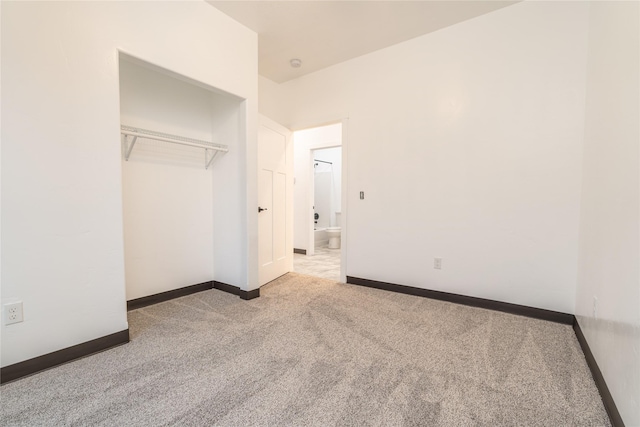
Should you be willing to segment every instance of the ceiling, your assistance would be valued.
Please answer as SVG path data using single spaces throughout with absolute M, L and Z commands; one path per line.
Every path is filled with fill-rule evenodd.
M 438 1 L 326 1 L 228 1 L 208 0 L 209 3 L 242 24 L 259 34 L 259 74 L 276 82 L 281 83 L 324 68 L 437 30 L 513 4 L 518 1 L 489 0 L 461 1 L 456 0 Z M 289 61 L 294 58 L 299 58 L 303 62 L 300 68 L 292 68 Z

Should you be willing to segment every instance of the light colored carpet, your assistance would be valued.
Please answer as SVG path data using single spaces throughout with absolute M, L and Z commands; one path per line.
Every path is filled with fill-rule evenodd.
M 5 426 L 211 426 L 330 426 L 334 425 L 359 426 L 609 426 L 608 419 L 577 341 L 570 326 L 373 289 L 290 273 L 262 288 L 261 297 L 247 302 L 215 289 L 129 312 L 132 343 L 2 386 L 0 425 Z

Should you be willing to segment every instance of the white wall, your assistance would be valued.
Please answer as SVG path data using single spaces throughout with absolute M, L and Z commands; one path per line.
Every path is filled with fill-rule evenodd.
M 280 85 L 265 77 L 258 75 L 259 87 L 259 110 L 261 114 L 279 123 L 282 123 L 288 120 L 287 116 L 284 114 L 281 103 L 282 103 Z
M 2 303 L 16 299 L 23 300 L 25 322 L 2 328 L 2 367 L 122 330 L 127 329 L 123 240 L 122 185 L 117 49 L 167 69 L 246 99 L 243 112 L 246 116 L 245 142 L 236 165 L 244 178 L 237 195 L 238 249 L 247 261 L 236 283 L 248 288 L 257 274 L 248 245 L 257 235 L 256 219 L 249 216 L 247 199 L 255 198 L 255 155 L 256 140 L 257 112 L 257 35 L 203 2 L 2 2 L 2 118 L 2 271 Z
M 338 123 L 301 130 L 294 132 L 294 175 L 295 179 L 294 188 L 294 248 L 307 250 L 307 254 L 313 254 L 314 243 L 313 224 L 312 220 L 313 216 L 313 170 L 312 166 L 313 150 L 321 148 L 340 146 L 342 142 L 342 124 Z
M 640 133 L 640 10 L 638 2 L 593 2 L 590 11 L 588 68 L 582 199 L 580 225 L 580 249 L 576 306 L 576 316 L 627 427 L 640 425 L 640 263 L 639 155 Z M 598 301 L 594 315 L 594 296 Z
M 492 299 L 570 313 L 574 312 L 575 298 L 585 79 L 587 18 L 588 6 L 583 3 L 524 2 L 326 69 L 280 85 L 278 119 L 293 129 L 347 112 L 349 120 L 348 163 L 348 275 Z M 432 269 L 433 257 L 443 257 L 443 270 Z M 359 191 L 365 191 L 365 200 L 358 200 Z M 275 108 L 265 100 L 265 108 Z
M 250 284 L 247 274 L 249 269 L 258 267 L 247 260 L 248 255 L 247 244 L 237 237 L 244 235 L 247 219 L 246 210 L 250 199 L 250 206 L 256 206 L 255 210 L 250 211 L 250 215 L 257 215 L 257 200 L 248 195 L 244 198 L 237 196 L 245 193 L 247 184 L 257 185 L 257 180 L 249 180 L 247 173 L 249 167 L 246 163 L 247 152 L 241 141 L 247 138 L 245 120 L 246 104 L 229 97 L 215 96 L 213 106 L 213 141 L 228 145 L 229 153 L 215 157 L 213 165 L 213 204 L 214 242 L 214 279 L 221 282 L 246 289 L 250 286 L 258 287 L 257 281 Z

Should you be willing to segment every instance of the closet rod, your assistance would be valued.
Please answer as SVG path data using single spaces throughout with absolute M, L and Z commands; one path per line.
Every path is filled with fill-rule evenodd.
M 224 146 L 214 144 L 207 141 L 203 141 L 193 140 L 194 142 L 182 140 L 182 137 L 173 138 L 171 137 L 149 134 L 151 133 L 144 133 L 137 131 L 123 130 L 120 132 L 124 135 L 150 139 L 167 142 L 190 146 L 201 148 L 216 150 L 217 151 L 228 152 L 228 148 Z
M 228 147 L 220 144 L 215 144 L 211 142 L 173 135 L 122 125 L 121 128 L 121 134 L 123 135 L 124 151 L 125 160 L 128 161 L 132 150 L 138 138 L 143 138 L 189 146 L 205 149 L 205 168 L 208 169 L 218 152 L 228 152 Z M 209 158 L 209 150 L 212 150 L 212 154 Z M 127 137 L 132 137 L 130 143 Z
M 315 159 L 313 160 L 316 162 L 320 162 L 330 164 L 332 165 L 332 162 L 326 161 Z

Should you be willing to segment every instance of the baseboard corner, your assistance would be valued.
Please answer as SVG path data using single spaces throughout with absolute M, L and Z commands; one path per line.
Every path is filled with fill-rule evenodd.
M 228 284 L 222 282 L 214 281 L 212 286 L 216 289 L 239 296 L 242 300 L 249 300 L 260 297 L 260 288 L 255 289 L 250 291 L 241 290 L 240 287 Z
M 260 288 L 259 288 L 252 290 L 248 291 L 240 290 L 240 298 L 244 300 L 249 300 L 254 299 L 260 297 Z
M 579 324 L 577 317 L 574 316 L 573 328 L 577 339 L 580 345 L 591 373 L 604 405 L 606 411 L 613 427 L 625 427 L 624 423 L 602 373 L 592 352 Z

